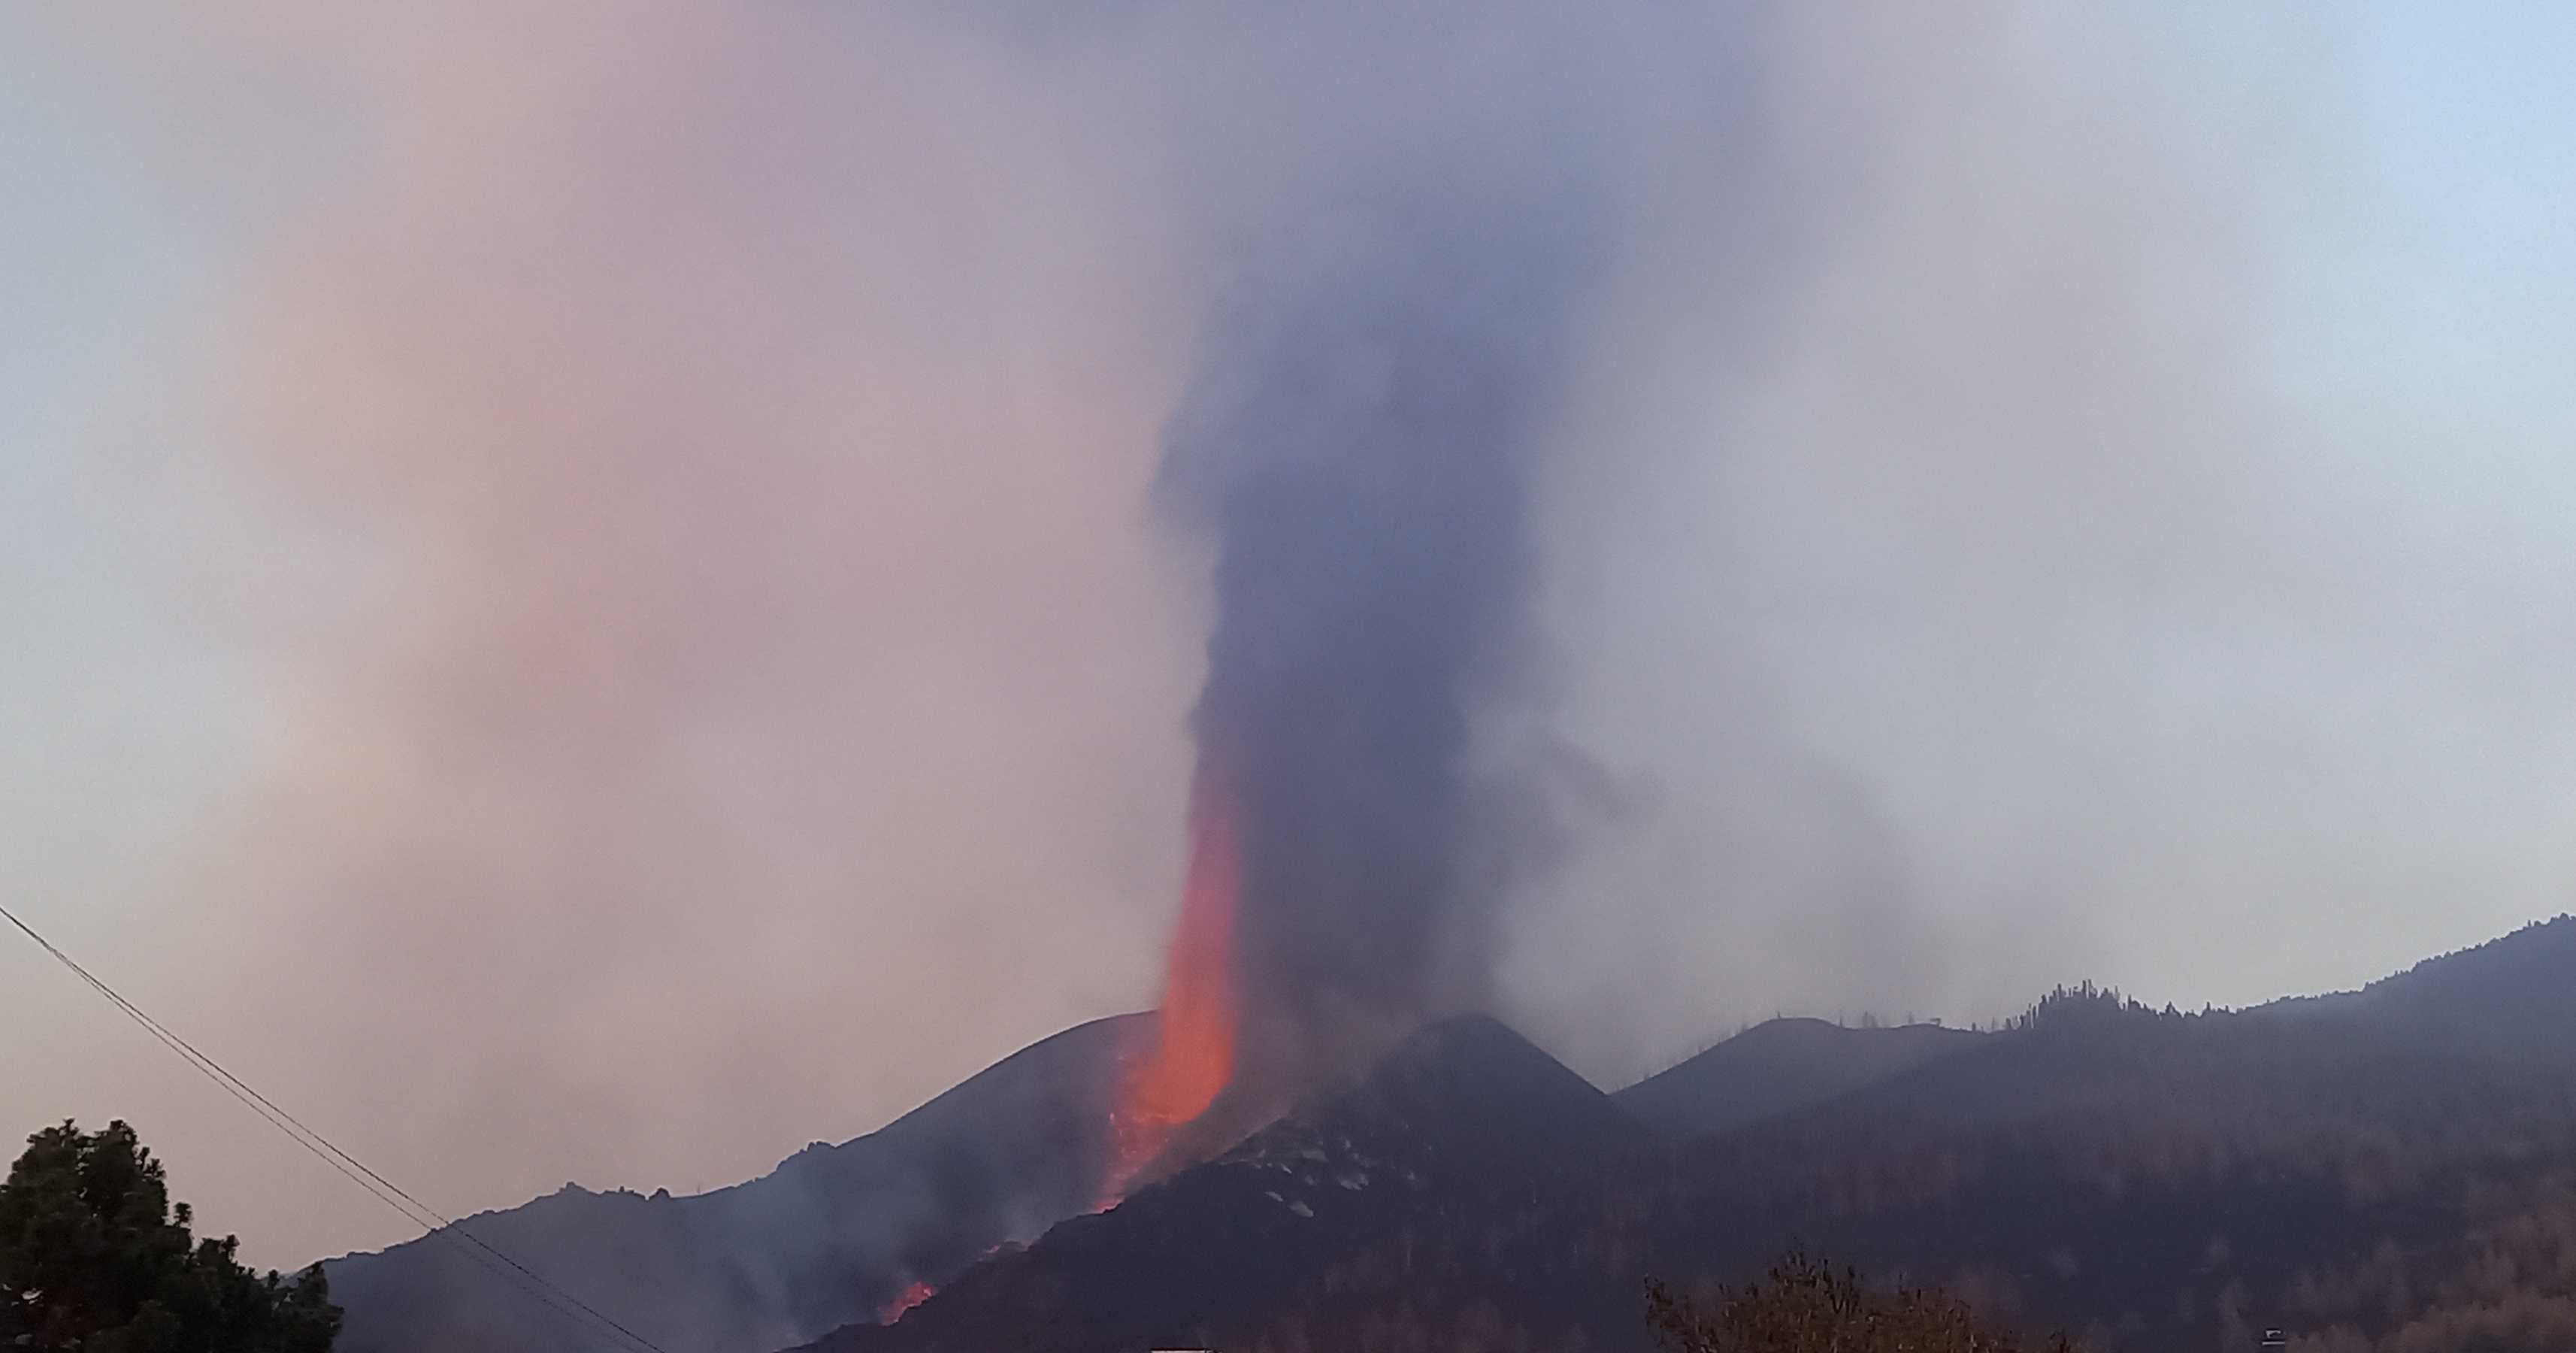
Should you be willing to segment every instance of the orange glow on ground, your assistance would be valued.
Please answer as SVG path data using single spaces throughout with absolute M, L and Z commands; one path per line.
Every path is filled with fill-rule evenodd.
M 934 1294 L 936 1289 L 927 1283 L 915 1279 L 897 1297 L 882 1308 L 879 1315 L 879 1324 L 892 1324 L 911 1309 L 917 1306 Z

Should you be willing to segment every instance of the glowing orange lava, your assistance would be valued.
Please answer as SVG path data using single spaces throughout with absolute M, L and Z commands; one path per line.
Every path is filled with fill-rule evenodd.
M 1238 1011 L 1233 948 L 1240 861 L 1231 800 L 1203 766 L 1191 808 L 1192 849 L 1181 911 L 1168 953 L 1166 977 L 1152 1055 L 1127 1077 L 1111 1119 L 1114 1151 L 1103 1204 L 1114 1203 L 1179 1129 L 1202 1114 L 1233 1077 Z
M 927 1283 L 915 1279 L 897 1297 L 882 1308 L 879 1315 L 879 1324 L 892 1324 L 911 1309 L 919 1305 L 933 1295 L 936 1289 Z

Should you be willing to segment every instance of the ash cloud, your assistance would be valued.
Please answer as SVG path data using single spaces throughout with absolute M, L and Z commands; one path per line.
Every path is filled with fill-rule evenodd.
M 1187 379 L 1165 431 L 1156 498 L 1168 521 L 1208 545 L 1213 597 L 1205 688 L 1191 716 L 1202 770 L 1232 800 L 1244 861 L 1237 935 L 1248 1038 L 1243 1079 L 1297 1084 L 1427 1013 L 1488 1005 L 1496 924 L 1538 852 L 1496 830 L 1566 825 L 1549 792 L 1571 767 L 1585 790 L 1602 776 L 1548 730 L 1545 638 L 1536 624 L 1538 498 L 1548 465 L 1569 451 L 1565 416 L 1629 241 L 1637 127 L 1681 113 L 1657 134 L 1696 138 L 1752 176 L 1751 137 L 1730 135 L 1743 90 L 1695 91 L 1655 51 L 1660 43 L 1695 48 L 1701 77 L 1726 72 L 1760 24 L 1688 22 L 1637 7 L 1573 16 L 1535 5 L 1308 6 L 1123 7 L 1104 26 L 1130 75 L 1152 63 L 1138 121 L 1158 137 L 1164 193 L 1207 281 Z M 1035 59 L 1100 60 L 1101 33 L 1072 50 L 1042 31 Z M 1496 756 L 1494 730 L 1507 726 L 1530 745 Z M 1737 245 L 1753 232 L 1733 220 L 1714 237 Z
M 1605 205 L 1580 171 L 1460 184 L 1456 167 L 1425 158 L 1398 167 L 1370 148 L 1353 168 L 1290 195 L 1286 219 L 1257 238 L 1215 302 L 1194 375 L 1168 430 L 1160 494 L 1173 516 L 1213 535 L 1215 612 L 1206 688 L 1193 715 L 1204 770 L 1233 799 L 1243 847 L 1239 956 L 1255 1039 L 1308 1031 L 1352 1012 L 1398 1019 L 1482 995 L 1441 989 L 1455 946 L 1478 944 L 1495 893 L 1461 888 L 1460 861 L 1470 834 L 1469 710 L 1527 620 L 1533 468 L 1577 338 Z M 1477 137 L 1509 137 L 1512 126 L 1476 125 Z
M 1250 1083 L 1293 1089 L 1431 1012 L 1493 1005 L 1492 962 L 1506 911 L 1548 867 L 1577 854 L 1601 810 L 1626 798 L 1610 773 L 1552 731 L 1556 658 L 1537 616 L 1542 491 L 1577 458 L 1580 436 L 1566 417 L 1639 234 L 1632 216 L 1666 154 L 1693 145 L 1745 186 L 1744 205 L 1710 222 L 1693 270 L 1734 275 L 1733 321 L 1751 323 L 1767 291 L 1743 266 L 1757 242 L 1782 243 L 1778 161 L 1748 125 L 1767 16 L 1695 17 L 1624 5 L 1577 14 L 1525 4 L 1118 7 L 1080 44 L 1050 26 L 1018 28 L 1037 61 L 1103 62 L 1146 86 L 1131 114 L 1161 154 L 1157 200 L 1181 222 L 1206 291 L 1185 385 L 1166 429 L 1156 498 L 1167 520 L 1208 546 L 1213 599 L 1205 688 L 1191 716 L 1202 768 L 1233 800 L 1244 853 L 1238 929 Z

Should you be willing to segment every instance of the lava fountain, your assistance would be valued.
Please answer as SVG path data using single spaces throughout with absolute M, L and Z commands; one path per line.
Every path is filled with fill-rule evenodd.
M 1111 1119 L 1112 1157 L 1107 1174 L 1103 1205 L 1116 1202 L 1180 1129 L 1202 1115 L 1233 1078 L 1240 1022 L 1234 930 L 1242 874 L 1234 805 L 1219 776 L 1203 765 L 1193 791 L 1190 819 L 1191 850 L 1180 915 L 1168 950 L 1164 992 L 1157 1015 L 1152 1052 L 1125 1075 Z

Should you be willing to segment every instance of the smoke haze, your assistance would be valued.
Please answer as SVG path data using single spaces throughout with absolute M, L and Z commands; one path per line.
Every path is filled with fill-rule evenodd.
M 174 341 L 108 345 L 29 495 L 28 560 L 184 519 L 185 553 L 115 555 L 186 619 L 87 647 L 31 622 L 67 693 L 111 689 L 117 728 L 206 705 L 243 729 L 213 753 L 67 734 L 10 791 L 63 940 L 142 1003 L 390 1175 L 452 1209 L 508 1204 L 563 1182 L 706 1188 L 875 1125 L 1021 1043 L 1088 1016 L 1148 1003 L 1179 878 L 1192 731 L 1265 802 L 1256 949 L 1278 991 L 1490 1003 L 1597 1079 L 1613 1082 L 1772 1010 L 1996 1015 L 2052 981 L 2090 976 L 2192 1004 L 2343 985 L 2562 907 L 2576 794 L 2567 405 L 2576 257 L 2545 227 L 2576 192 L 2532 35 L 2490 37 L 2471 73 L 2404 65 L 2419 37 L 2390 19 L 2268 20 L 2223 7 L 2110 6 L 2076 17 L 1544 6 L 434 6 L 354 25 L 338 8 L 279 3 L 224 20 L 113 6 L 0 44 L 46 55 L 34 135 L 125 160 L 139 206 L 94 209 L 190 241 L 181 265 L 106 233 Z M 134 1117 L 206 1219 L 271 1264 L 399 1237 L 357 1197 L 277 1188 L 310 1171 L 35 968 L 13 969 L 0 1020 L 86 1032 L 0 1064 L 10 1122 Z M 131 608 L 114 569 L 60 569 L 66 611 Z M 44 683 L 24 705 L 64 729 L 88 706 Z M 1313 690 L 1359 683 L 1373 698 L 1316 720 Z M 79 214 L 32 257 L 86 257 Z M 217 655 L 201 673 L 155 646 L 172 632 Z M 93 858 L 149 858 L 101 889 Z

